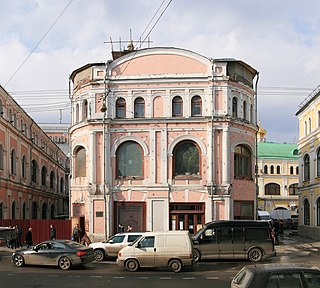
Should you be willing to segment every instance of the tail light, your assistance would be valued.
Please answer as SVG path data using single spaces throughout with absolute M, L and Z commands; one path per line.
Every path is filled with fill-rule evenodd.
M 80 257 L 86 255 L 86 251 L 79 251 L 75 254 L 78 254 L 76 255 Z
M 118 256 L 119 257 L 121 257 L 121 253 L 119 251 Z

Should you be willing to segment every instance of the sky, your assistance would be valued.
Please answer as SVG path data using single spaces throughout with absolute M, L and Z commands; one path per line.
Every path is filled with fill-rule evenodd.
M 110 39 L 114 42 L 113 49 L 118 50 L 126 45 L 114 43 L 120 40 L 125 41 L 130 40 L 130 30 L 133 41 L 141 39 L 150 39 L 150 47 L 175 47 L 190 50 L 210 58 L 234 58 L 245 62 L 259 71 L 258 94 L 258 117 L 262 126 L 267 130 L 266 141 L 294 143 L 298 142 L 298 120 L 295 115 L 301 103 L 320 83 L 320 0 L 270 0 L 266 1 L 248 0 L 151 0 L 0 0 L 0 83 L 37 123 L 66 123 L 70 121 L 70 100 L 68 95 L 69 75 L 76 69 L 90 63 L 105 62 L 111 58 L 111 48 Z M 146 42 L 142 47 L 147 48 Z

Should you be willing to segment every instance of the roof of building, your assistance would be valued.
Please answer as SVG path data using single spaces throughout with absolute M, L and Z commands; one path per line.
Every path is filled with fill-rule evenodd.
M 298 148 L 297 144 L 287 143 L 266 142 L 261 142 L 259 143 L 258 144 L 258 158 L 275 158 L 290 159 L 297 160 L 298 158 Z

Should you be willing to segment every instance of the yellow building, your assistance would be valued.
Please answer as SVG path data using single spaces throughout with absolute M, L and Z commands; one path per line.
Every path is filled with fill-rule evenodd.
M 299 176 L 298 157 L 298 148 L 296 144 L 283 143 L 267 142 L 265 138 L 266 130 L 259 125 L 259 131 L 257 136 L 258 142 L 258 171 L 259 175 L 258 180 L 259 191 L 258 202 L 258 209 L 261 210 L 269 211 L 280 209 L 289 210 L 293 216 L 298 213 L 298 197 L 297 192 Z
M 299 234 L 318 240 L 320 239 L 320 140 L 319 142 L 320 134 L 320 85 L 299 105 L 299 109 L 296 115 L 299 121 L 299 139 L 298 143 L 299 153 L 299 164 L 301 172 L 299 178 L 299 205 L 300 209 L 299 218 Z

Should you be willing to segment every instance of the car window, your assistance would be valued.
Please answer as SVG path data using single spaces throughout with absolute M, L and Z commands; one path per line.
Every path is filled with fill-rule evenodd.
M 234 281 L 237 285 L 238 283 L 238 287 L 246 287 L 248 285 L 252 278 L 253 274 L 247 270 L 242 270 L 235 276 Z
M 145 237 L 145 238 L 141 240 L 139 244 L 140 248 L 153 247 L 154 247 L 154 243 L 155 237 L 153 236 L 149 236 Z
M 113 238 L 109 240 L 112 240 L 112 243 L 122 243 L 124 239 L 125 235 L 118 235 L 120 236 L 116 236 Z
M 200 235 L 200 239 L 207 240 L 212 240 L 216 241 L 216 230 L 212 228 L 208 228 L 210 229 L 205 230 L 201 236 Z
M 269 238 L 268 228 L 245 228 L 245 237 L 246 241 L 265 241 Z
M 51 248 L 49 243 L 42 243 L 36 246 L 37 251 L 38 250 L 47 250 Z
M 60 250 L 65 248 L 65 246 L 63 244 L 55 242 L 54 244 L 53 242 L 51 246 L 53 247 L 50 249 L 56 250 Z
M 274 273 L 276 274 L 271 274 L 269 278 L 267 288 L 303 288 L 302 284 L 301 277 L 300 273 Z
M 320 287 L 320 273 L 305 272 L 303 273 L 306 281 L 308 285 L 308 288 L 316 288 Z
M 134 241 L 139 237 L 142 235 L 128 235 L 128 242 L 130 243 Z

